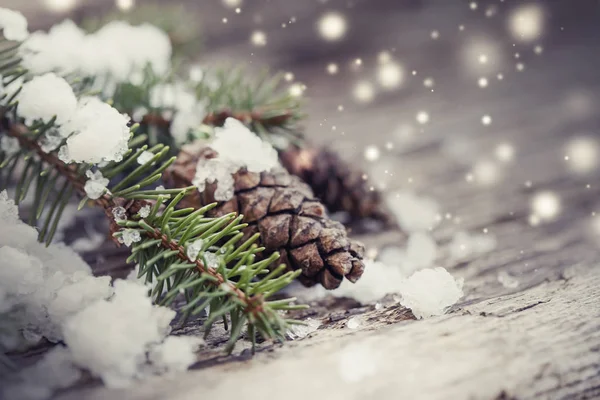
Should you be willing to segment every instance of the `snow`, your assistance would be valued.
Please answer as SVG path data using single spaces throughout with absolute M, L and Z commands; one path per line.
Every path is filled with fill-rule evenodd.
M 419 319 L 441 315 L 446 311 L 446 309 L 456 303 L 463 295 L 462 288 L 463 284 L 462 280 L 457 280 L 443 268 L 439 267 L 431 269 L 426 269 L 416 272 L 409 278 L 401 282 L 398 288 L 402 298 L 400 302 L 402 305 L 412 310 L 413 314 Z
M 119 207 L 114 207 L 112 210 L 113 217 L 116 222 L 123 221 L 127 220 L 127 214 L 125 208 L 118 206 Z
M 157 75 L 165 75 L 170 70 L 171 45 L 167 34 L 149 24 L 134 26 L 122 21 L 112 21 L 96 32 L 87 34 L 68 19 L 53 27 L 47 32 L 36 31 L 25 41 L 20 49 L 20 54 L 23 59 L 23 65 L 33 73 L 38 74 L 51 71 L 56 71 L 62 74 L 76 72 L 84 76 L 109 77 L 109 82 L 125 82 L 137 78 L 148 64 Z
M 28 124 L 36 120 L 40 120 L 47 122 L 56 116 L 56 123 L 60 124 L 68 120 L 73 114 L 77 107 L 77 100 L 71 86 L 62 78 L 53 73 L 47 73 L 36 77 L 24 83 L 18 97 L 19 104 L 18 109 L 19 116 L 25 119 Z
M 18 140 L 19 139 L 8 136 L 5 135 L 0 138 L 0 150 L 5 153 L 6 156 L 10 156 L 16 153 L 20 150 L 20 145 Z
M 407 243 L 406 256 L 409 262 L 413 264 L 416 269 L 430 267 L 436 259 L 437 245 L 431 236 L 422 232 L 417 232 L 410 235 Z
M 163 108 L 175 110 L 191 110 L 196 106 L 197 102 L 196 96 L 191 87 L 188 87 L 184 82 L 178 81 L 173 83 L 164 83 L 153 86 L 150 91 L 150 105 L 154 108 Z
M 186 142 L 188 133 L 202 124 L 206 114 L 206 108 L 204 103 L 199 101 L 192 87 L 181 81 L 177 81 L 173 83 L 158 84 L 150 90 L 150 105 L 155 108 L 165 111 L 170 111 L 175 113 L 172 119 L 170 127 L 170 132 L 178 145 Z
M 117 280 L 114 284 L 114 295 L 108 300 L 97 301 L 68 320 L 64 328 L 64 341 L 72 351 L 74 363 L 87 369 L 93 374 L 101 378 L 108 387 L 122 387 L 131 383 L 134 378 L 138 377 L 146 361 L 146 353 L 151 345 L 160 343 L 170 330 L 169 323 L 175 317 L 175 312 L 167 308 L 154 306 L 147 294 L 148 288 L 134 281 Z
M 398 268 L 403 276 L 409 276 L 416 271 L 425 268 L 431 267 L 436 259 L 438 250 L 437 245 L 431 236 L 423 232 L 417 232 L 410 235 L 408 239 L 406 249 L 394 246 L 388 246 L 381 250 L 378 259 L 383 263 L 389 266 L 393 266 Z
M 87 197 L 93 200 L 100 198 L 104 193 L 107 189 L 107 185 L 109 184 L 109 179 L 103 177 L 103 176 L 100 170 L 93 172 L 87 170 L 86 175 L 88 178 L 84 186 L 85 194 L 86 192 Z
M 20 12 L 0 7 L 0 29 L 3 35 L 7 40 L 18 41 L 24 41 L 28 36 L 28 23 L 25 17 Z
M 143 165 L 150 161 L 151 161 L 154 156 L 154 155 L 152 152 L 148 151 L 143 151 L 137 159 L 138 164 Z
M 346 326 L 350 329 L 358 329 L 362 324 L 362 320 L 358 317 L 352 317 L 347 321 Z
M 203 108 L 201 110 L 195 111 L 183 111 L 177 112 L 173 118 L 170 128 L 170 133 L 178 144 L 186 142 L 188 133 L 202 124 L 206 114 Z
M 128 247 L 129 247 L 134 243 L 138 242 L 141 240 L 141 236 L 139 231 L 134 229 L 124 229 L 122 232 L 121 241 Z
M 150 215 L 151 209 L 150 205 L 146 205 L 142 207 L 139 212 L 139 216 L 142 218 L 146 218 Z
M 215 128 L 215 137 L 208 145 L 219 154 L 216 158 L 208 159 L 201 159 L 198 163 L 193 183 L 201 193 L 205 189 L 206 183 L 217 182 L 217 188 L 215 192 L 215 199 L 219 201 L 225 201 L 233 197 L 233 189 L 234 185 L 233 174 L 244 167 L 247 171 L 259 173 L 279 166 L 277 151 L 268 143 L 263 141 L 253 133 L 241 122 L 232 118 L 227 118 L 223 128 Z
M 92 163 L 99 163 L 105 161 L 120 161 L 128 148 L 128 141 L 130 137 L 130 130 L 128 126 L 129 118 L 125 115 L 119 113 L 116 109 L 94 97 L 83 97 L 80 101 L 72 117 L 65 124 L 60 127 L 60 132 L 63 137 L 67 137 L 66 152 L 62 157 L 69 161 Z
M 172 374 L 186 370 L 196 361 L 196 357 L 194 353 L 204 341 L 200 338 L 196 337 L 182 336 L 169 336 L 160 344 L 152 348 L 149 354 L 149 361 L 153 364 L 153 368 L 157 373 L 164 374 Z
M 387 194 L 386 201 L 391 211 L 395 216 L 403 230 L 410 232 L 416 232 L 428 230 L 434 228 L 438 222 L 437 217 L 439 214 L 439 206 L 435 201 L 429 198 L 418 196 L 410 192 L 402 191 L 398 191 Z
M 40 143 L 41 148 L 44 152 L 48 153 L 57 149 L 61 144 L 64 139 L 61 135 L 58 129 L 54 128 L 50 128 L 41 138 Z
M 365 260 L 365 270 L 360 280 L 353 284 L 345 279 L 337 290 L 329 292 L 332 295 L 338 297 L 351 297 L 363 304 L 368 304 L 379 300 L 388 294 L 397 293 L 404 276 L 398 267 L 386 265 L 378 261 Z
M 187 257 L 192 261 L 196 261 L 198 255 L 202 249 L 204 242 L 202 239 L 198 239 L 193 242 L 189 244 L 188 244 L 186 252 Z

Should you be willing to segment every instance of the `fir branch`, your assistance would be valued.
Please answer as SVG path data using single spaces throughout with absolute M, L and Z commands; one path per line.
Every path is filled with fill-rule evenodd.
M 156 165 L 168 154 L 168 147 L 159 144 L 150 149 L 154 157 L 127 174 L 105 194 L 91 202 L 102 209 L 110 220 L 113 237 L 122 240 L 127 231 L 134 230 L 144 236 L 141 243 L 134 245 L 128 262 L 136 261 L 140 266 L 140 276 L 146 275 L 148 283 L 157 282 L 157 288 L 151 292 L 156 303 L 170 304 L 179 294 L 184 293 L 188 303 L 184 308 L 183 320 L 210 306 L 205 326 L 207 335 L 218 318 L 231 322 L 231 337 L 226 350 L 231 351 L 242 333 L 242 327 L 248 324 L 248 332 L 253 344 L 257 341 L 254 335 L 259 334 L 266 338 L 284 340 L 288 325 L 296 322 L 286 320 L 279 312 L 306 307 L 293 304 L 294 298 L 269 302 L 267 299 L 293 281 L 301 271 L 284 272 L 283 264 L 269 272 L 269 267 L 280 255 L 276 253 L 264 261 L 254 262 L 255 255 L 265 249 L 254 245 L 258 235 L 236 246 L 243 235 L 240 230 L 247 225 L 240 223 L 242 216 L 229 215 L 215 218 L 204 217 L 204 213 L 215 205 L 211 205 L 200 209 L 176 209 L 177 203 L 194 188 L 155 190 L 142 190 L 153 181 L 175 160 L 170 158 L 160 166 Z M 12 123 L 5 117 L 1 123 L 6 134 L 18 140 L 23 150 L 32 153 L 50 168 L 64 177 L 65 182 L 88 201 L 85 191 L 85 183 L 81 168 L 64 163 L 52 152 L 46 153 L 37 141 L 38 137 L 21 123 Z M 185 246 L 198 240 L 206 240 L 207 248 L 222 258 L 218 268 L 209 266 L 205 260 L 189 257 Z M 119 175 L 148 148 L 144 146 L 136 151 L 131 151 L 123 161 L 111 163 L 100 169 L 106 177 Z M 115 210 L 122 207 L 125 214 L 124 220 L 115 221 Z M 145 207 L 152 208 L 147 218 L 141 218 L 140 212 Z M 65 204 L 62 196 L 51 205 L 53 209 L 59 204 Z M 161 295 L 166 279 L 167 295 Z M 162 204 L 166 199 L 172 199 L 167 205 Z M 70 199 L 70 191 L 66 191 L 66 199 Z

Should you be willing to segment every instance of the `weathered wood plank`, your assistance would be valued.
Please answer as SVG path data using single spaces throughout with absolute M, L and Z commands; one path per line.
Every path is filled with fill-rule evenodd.
M 544 39 L 544 55 L 534 56 L 530 48 L 511 49 L 503 22 L 510 2 L 499 6 L 499 16 L 489 19 L 470 11 L 465 3 L 410 0 L 399 6 L 397 0 L 330 1 L 324 6 L 298 1 L 245 1 L 239 18 L 216 2 L 181 1 L 197 14 L 208 33 L 205 63 L 247 64 L 251 70 L 264 64 L 291 72 L 309 87 L 307 135 L 319 142 L 328 142 L 350 160 L 357 164 L 366 145 L 394 142 L 394 151 L 385 151 L 377 164 L 385 164 L 395 175 L 386 181 L 388 189 L 409 189 L 438 200 L 444 213 L 460 217 L 459 225 L 447 220 L 432 233 L 442 247 L 437 263 L 465 280 L 465 296 L 449 316 L 425 321 L 413 321 L 408 311 L 393 305 L 380 311 L 348 301 L 325 299 L 315 303 L 310 315 L 323 320 L 324 326 L 310 338 L 280 347 L 267 346 L 252 360 L 241 342 L 236 356 L 227 359 L 213 347 L 220 337 L 213 337 L 212 346 L 199 354 L 199 369 L 170 379 L 157 379 L 120 392 L 100 388 L 93 382 L 59 395 L 60 400 L 89 399 L 235 398 L 308 397 L 340 399 L 367 398 L 520 398 L 579 399 L 600 397 L 599 240 L 589 232 L 589 218 L 599 203 L 598 172 L 579 178 L 568 172 L 564 159 L 564 143 L 578 133 L 598 134 L 599 121 L 591 112 L 573 113 L 568 106 L 569 96 L 584 96 L 593 111 L 598 100 L 600 59 L 595 1 L 545 2 L 552 17 Z M 371 105 L 355 105 L 349 95 L 356 79 L 372 78 L 377 52 L 387 48 L 405 65 L 407 76 L 403 90 L 379 94 Z M 468 73 L 460 57 L 468 40 L 483 35 L 499 45 L 504 61 L 498 69 L 506 78 L 496 82 L 494 73 L 489 73 L 490 87 L 482 91 L 475 83 L 479 75 Z M 457 265 L 446 257 L 447 245 L 457 230 L 480 231 L 485 228 L 499 240 L 495 252 Z M 505 177 L 493 186 L 480 186 L 464 180 L 474 161 L 492 158 L 496 144 L 509 141 L 516 149 L 516 162 L 503 168 Z M 346 42 L 330 46 L 317 39 L 312 24 L 325 9 L 338 8 L 349 15 L 351 26 Z M 563 210 L 554 222 L 532 228 L 527 222 L 531 194 L 538 190 L 552 190 L 562 198 Z M 367 347 L 364 365 L 379 357 L 374 374 L 355 384 L 341 381 L 340 358 L 347 346 Z M 104 259 L 90 253 L 85 257 L 103 274 L 121 267 L 122 256 L 103 246 Z M 398 231 L 361 235 L 370 248 L 402 244 L 406 236 Z M 27 10 L 40 27 L 52 19 L 25 1 L 7 0 Z M 417 130 L 413 142 L 400 142 L 393 132 L 401 124 L 410 124 Z M 267 31 L 268 46 L 253 49 L 247 40 L 254 29 Z M 502 270 L 516 276 L 520 283 L 516 289 L 505 289 L 496 279 Z M 361 315 L 368 323 L 357 333 L 343 327 L 349 315 Z M 425 109 L 432 115 L 429 125 L 416 125 L 415 113 Z M 521 73 L 515 72 L 513 53 L 518 51 L 527 68 Z M 328 62 L 338 62 L 341 73 L 332 77 L 324 72 Z M 354 72 L 347 65 L 358 56 L 365 62 L 361 72 Z M 423 87 L 422 80 L 429 75 L 435 79 L 434 93 Z M 490 114 L 494 120 L 488 128 L 481 125 L 481 115 Z M 434 42 L 428 37 L 432 28 L 441 31 L 440 39 Z M 447 149 L 453 145 L 466 149 L 458 156 Z M 298 22 L 281 28 L 293 15 Z M 381 165 L 370 173 L 381 178 Z M 523 185 L 528 180 L 534 183 L 530 190 Z M 223 16 L 231 18 L 228 24 L 220 23 Z M 460 24 L 467 26 L 464 33 L 457 31 Z M 416 78 L 407 72 L 417 70 Z
M 435 319 L 384 326 L 381 322 L 368 325 L 356 332 L 347 329 L 328 329 L 315 332 L 314 338 L 290 344 L 272 354 L 263 352 L 251 360 L 215 366 L 209 369 L 189 372 L 170 379 L 156 379 L 132 389 L 118 390 L 99 389 L 67 393 L 57 398 L 62 400 L 89 399 L 179 399 L 206 398 L 235 399 L 241 396 L 248 399 L 274 398 L 281 396 L 291 399 L 321 398 L 338 399 L 380 398 L 384 399 L 515 398 L 522 399 L 545 398 L 591 398 L 600 394 L 600 269 L 571 271 L 572 277 L 540 285 L 530 290 L 463 307 L 451 315 Z M 356 382 L 344 381 L 344 376 L 351 376 Z

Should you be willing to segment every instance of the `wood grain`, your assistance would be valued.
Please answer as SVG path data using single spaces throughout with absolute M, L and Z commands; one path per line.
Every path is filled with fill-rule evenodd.
M 219 333 L 211 339 L 211 346 L 199 353 L 197 369 L 171 378 L 158 378 L 119 392 L 101 388 L 97 382 L 87 382 L 57 396 L 60 400 L 95 399 L 290 398 L 381 399 L 600 399 L 600 296 L 599 237 L 591 231 L 591 217 L 598 207 L 598 170 L 586 175 L 572 175 L 564 158 L 568 139 L 584 134 L 598 139 L 600 121 L 597 117 L 600 61 L 596 1 L 544 2 L 549 18 L 543 40 L 544 54 L 534 56 L 531 45 L 512 45 L 504 21 L 514 2 L 499 3 L 496 18 L 484 18 L 485 1 L 477 12 L 470 11 L 466 2 L 371 0 L 317 2 L 246 0 L 239 18 L 216 2 L 182 2 L 207 30 L 206 53 L 198 56 L 203 64 L 225 63 L 246 65 L 251 71 L 264 65 L 290 72 L 308 87 L 306 132 L 313 140 L 331 145 L 349 160 L 359 165 L 365 145 L 395 145 L 376 164 L 361 163 L 386 190 L 409 189 L 437 200 L 444 214 L 452 214 L 432 233 L 442 248 L 437 263 L 465 280 L 466 295 L 448 316 L 416 322 L 408 311 L 392 304 L 381 310 L 347 301 L 327 299 L 314 303 L 308 316 L 321 319 L 324 325 L 309 338 L 281 346 L 266 344 L 255 358 L 248 357 L 247 344 L 242 342 L 233 357 L 223 357 L 217 348 Z M 355 104 L 350 95 L 354 81 L 373 79 L 378 51 L 390 50 L 407 70 L 403 89 L 379 93 L 371 104 Z M 457 231 L 481 232 L 485 228 L 499 240 L 493 253 L 457 264 L 446 257 L 448 243 Z M 491 85 L 484 90 L 476 85 L 483 72 L 470 72 L 461 56 L 470 41 L 483 37 L 499 47 L 502 58 L 487 75 Z M 468 182 L 464 179 L 478 160 L 494 160 L 494 148 L 501 143 L 511 143 L 517 151 L 514 162 L 501 167 L 503 177 L 490 187 Z M 351 28 L 345 41 L 335 45 L 321 42 L 314 32 L 314 20 L 327 9 L 339 9 L 348 15 Z M 529 226 L 531 195 L 541 190 L 554 191 L 562 200 L 562 212 L 551 223 Z M 355 383 L 344 382 L 339 372 L 347 352 L 367 355 L 358 364 L 375 363 L 375 372 Z M 406 236 L 400 232 L 375 232 L 359 236 L 370 248 L 403 244 Z M 103 274 L 122 267 L 121 255 L 106 248 L 105 257 L 87 253 L 86 258 Z M 42 27 L 54 19 L 23 1 L 15 1 Z M 268 46 L 253 49 L 247 40 L 254 28 L 267 32 Z M 508 272 L 519 280 L 518 288 L 506 288 L 497 281 L 499 272 Z M 368 322 L 356 332 L 344 327 L 348 317 L 358 315 Z M 399 139 L 397 127 L 409 124 L 416 132 L 410 140 Z M 416 125 L 415 116 L 420 109 L 428 111 L 432 120 L 425 126 Z M 340 64 L 340 72 L 333 77 L 324 70 L 330 61 Z M 365 65 L 358 73 L 348 66 L 358 56 Z M 434 92 L 422 86 L 424 77 L 434 77 Z M 516 51 L 526 67 L 522 73 L 515 70 Z M 492 125 L 484 127 L 480 121 L 483 114 L 492 116 Z M 428 35 L 435 28 L 442 36 L 435 42 Z M 111 2 L 105 1 L 92 5 L 97 11 Z M 293 15 L 298 22 L 281 28 Z M 382 175 L 385 168 L 393 172 L 392 177 Z M 230 24 L 220 22 L 226 15 Z

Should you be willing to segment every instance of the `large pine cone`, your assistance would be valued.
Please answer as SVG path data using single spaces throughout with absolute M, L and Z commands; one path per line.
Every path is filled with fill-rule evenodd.
M 363 245 L 348 238 L 344 226 L 328 218 L 325 208 L 314 196 L 312 190 L 298 178 L 281 169 L 275 172 L 254 173 L 242 170 L 235 174 L 234 197 L 210 211 L 209 215 L 217 216 L 232 212 L 238 212 L 244 215 L 243 221 L 249 225 L 244 229 L 245 239 L 259 231 L 261 244 L 269 254 L 275 251 L 281 253 L 280 261 L 293 270 L 299 269 L 303 271 L 299 279 L 307 287 L 320 282 L 326 289 L 336 289 L 345 277 L 352 282 L 357 282 L 364 270 L 363 256 L 364 250 Z M 174 165 L 167 170 L 164 177 L 165 183 L 172 187 L 189 187 L 194 177 L 198 160 L 202 157 L 211 158 L 217 154 L 209 148 L 198 149 L 187 145 L 180 153 Z M 197 192 L 183 199 L 183 206 L 197 208 L 214 202 L 215 184 L 207 184 L 204 193 Z
M 353 220 L 365 218 L 372 218 L 383 222 L 387 225 L 394 225 L 393 218 L 382 202 L 380 193 L 372 188 L 364 177 L 364 173 L 352 167 L 331 150 L 307 147 L 302 149 L 291 144 L 287 149 L 279 152 L 279 157 L 282 164 L 290 173 L 297 176 L 310 185 L 315 194 L 331 212 L 346 211 Z

